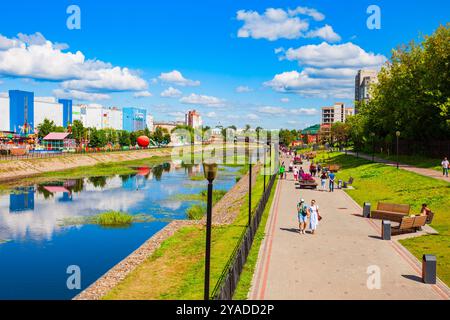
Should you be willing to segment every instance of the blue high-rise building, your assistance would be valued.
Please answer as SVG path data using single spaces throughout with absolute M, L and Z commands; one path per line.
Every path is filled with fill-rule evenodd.
M 132 107 L 128 107 L 123 109 L 123 130 L 127 131 L 132 132 L 140 130 L 144 130 L 146 127 L 146 110 Z
M 24 188 L 19 188 L 14 192 L 10 194 L 10 213 L 17 212 L 30 211 L 34 210 L 34 200 L 35 192 L 34 187 L 22 187 Z
M 73 103 L 72 100 L 64 99 L 59 99 L 58 102 L 59 103 L 63 105 L 63 125 L 64 127 L 68 127 L 69 124 L 72 124 L 73 107 Z
M 34 92 L 29 92 L 17 90 L 9 90 L 10 106 L 10 131 L 17 132 L 30 133 L 34 132 Z

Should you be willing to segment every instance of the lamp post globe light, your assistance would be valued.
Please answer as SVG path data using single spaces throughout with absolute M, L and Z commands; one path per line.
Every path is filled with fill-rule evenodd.
M 399 132 L 398 130 L 396 133 L 396 147 L 397 151 L 396 149 L 397 155 L 397 169 L 399 169 L 399 138 L 401 134 L 400 130 Z
M 203 163 L 203 169 L 205 178 L 208 182 L 207 203 L 207 208 L 206 231 L 206 239 L 205 262 L 205 272 L 204 295 L 204 300 L 209 300 L 210 276 L 210 257 L 211 239 L 212 217 L 212 204 L 213 182 L 217 175 L 218 169 L 218 165 L 215 163 Z

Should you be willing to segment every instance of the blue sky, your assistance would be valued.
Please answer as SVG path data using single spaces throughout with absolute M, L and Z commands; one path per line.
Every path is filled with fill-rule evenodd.
M 320 121 L 319 108 L 341 100 L 352 105 L 352 72 L 360 67 L 378 68 L 395 46 L 419 38 L 420 34 L 429 34 L 440 25 L 450 21 L 450 2 L 446 0 L 410 1 L 361 0 L 267 1 L 147 1 L 138 0 L 118 1 L 29 1 L 18 0 L 0 2 L 0 93 L 12 89 L 33 90 L 37 96 L 75 97 L 79 103 L 98 103 L 108 106 L 135 106 L 147 108 L 159 120 L 172 120 L 181 117 L 186 110 L 194 108 L 201 111 L 205 123 L 212 126 L 235 124 L 242 127 L 246 123 L 267 128 L 302 128 Z M 77 4 L 81 10 L 81 30 L 69 30 L 66 26 L 67 6 Z M 381 10 L 381 30 L 369 30 L 366 25 L 368 5 L 377 4 Z M 74 55 L 78 50 L 84 58 L 82 62 Z M 45 40 L 51 42 L 50 47 L 45 47 Z

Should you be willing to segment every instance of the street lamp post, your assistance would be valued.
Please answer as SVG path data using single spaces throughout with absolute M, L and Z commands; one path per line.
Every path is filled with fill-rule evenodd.
M 372 162 L 375 162 L 375 133 L 373 132 L 371 133 L 372 141 Z
M 250 227 L 252 216 L 252 194 L 252 158 L 250 155 L 249 160 L 249 193 L 248 212 L 248 224 Z
M 204 294 L 204 300 L 209 300 L 210 278 L 210 259 L 211 239 L 212 217 L 212 202 L 213 186 L 213 182 L 217 175 L 218 168 L 216 163 L 204 163 L 203 168 L 205 177 L 208 182 L 207 205 L 207 210 L 206 233 L 206 239 L 205 262 L 205 271 Z
M 358 159 L 359 157 L 359 142 L 358 137 L 359 139 L 358 135 L 355 135 L 355 140 L 354 145 L 356 148 L 356 155 Z
M 397 157 L 396 155 L 397 161 L 397 169 L 399 169 L 399 138 L 401 134 L 400 130 L 399 132 L 398 130 L 396 133 L 396 149 Z
M 264 167 L 263 165 L 264 170 L 263 174 L 264 182 L 264 193 L 265 195 L 266 187 L 266 156 L 267 150 L 265 146 L 264 148 Z

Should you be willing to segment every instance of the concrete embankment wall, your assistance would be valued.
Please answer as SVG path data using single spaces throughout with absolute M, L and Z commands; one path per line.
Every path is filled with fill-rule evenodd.
M 156 156 L 171 156 L 172 148 L 166 148 L 162 149 L 141 150 L 118 152 L 91 154 L 82 154 L 59 156 L 57 157 L 16 160 L 0 161 L 0 182 L 5 182 L 23 178 L 43 173 L 66 170 L 86 166 L 92 166 L 100 163 L 117 162 L 136 160 L 148 158 Z

